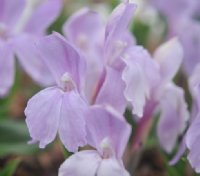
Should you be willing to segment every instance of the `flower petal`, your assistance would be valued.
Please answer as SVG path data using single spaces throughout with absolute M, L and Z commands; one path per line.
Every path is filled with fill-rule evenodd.
M 33 13 L 24 29 L 26 32 L 38 35 L 44 34 L 51 23 L 53 23 L 59 15 L 61 11 L 62 7 L 62 0 L 45 0 L 44 2 L 40 2 L 42 3 L 35 9 L 34 13 Z
M 37 46 L 40 53 L 41 57 L 53 75 L 58 85 L 60 85 L 60 80 L 64 73 L 68 72 L 72 78 L 75 83 L 76 83 L 79 90 L 81 90 L 81 86 L 83 85 L 83 81 L 85 72 L 85 61 L 80 55 L 61 35 L 57 33 L 53 33 L 47 37 L 45 37 L 38 42 Z
M 200 156 L 199 148 L 200 142 L 199 144 L 200 132 L 199 128 L 200 124 L 200 114 L 198 114 L 193 122 L 190 126 L 186 134 L 186 144 L 189 151 L 188 159 L 191 165 L 195 170 L 198 173 L 200 173 L 200 166 L 199 162 Z
M 161 114 L 157 129 L 157 131 L 158 137 L 162 147 L 169 153 L 172 151 L 180 134 L 184 131 L 187 124 L 187 122 L 189 118 L 189 113 L 187 107 L 187 105 L 184 99 L 184 93 L 182 89 L 172 84 L 170 84 L 166 86 L 162 96 L 160 97 L 161 109 Z
M 85 125 L 86 127 L 85 120 L 85 112 L 87 108 L 86 104 L 77 92 L 73 91 L 69 91 L 71 92 L 66 92 L 63 94 L 62 105 L 60 113 L 60 116 L 59 135 L 62 142 L 69 151 L 73 152 L 77 151 L 79 146 L 83 146 L 86 145 L 86 134 Z
M 97 172 L 99 165 L 102 159 L 101 158 L 97 152 L 93 150 L 90 150 L 86 151 L 81 151 L 74 154 L 65 161 L 61 166 L 59 170 L 59 176 L 95 176 Z
M 151 3 L 164 15 L 172 20 L 177 19 L 178 17 L 180 18 L 181 16 L 188 15 L 190 8 L 194 6 L 193 5 L 195 1 L 181 0 L 167 0 L 169 1 L 161 0 L 150 0 Z
M 188 158 L 189 161 L 192 167 L 193 168 L 194 168 L 197 173 L 200 173 L 200 163 L 199 165 L 200 161 L 200 156 L 199 158 L 200 154 L 199 149 L 200 142 L 199 144 L 199 139 L 196 139 L 194 143 L 192 145 L 190 149 L 190 151 L 187 158 Z M 199 124 L 198 125 L 199 127 Z M 199 131 L 199 128 L 198 129 Z
M 200 123 L 200 114 L 199 112 L 190 126 L 186 134 L 186 143 L 187 147 L 192 151 L 190 152 L 196 152 L 195 149 L 195 141 L 199 141 L 200 133 L 199 127 Z
M 117 176 L 129 176 L 130 174 L 125 170 L 124 166 L 121 165 L 121 163 L 119 163 L 119 161 L 113 158 L 108 158 L 110 159 L 106 159 L 102 160 L 102 161 L 99 167 L 97 175 L 100 176 L 112 176 L 110 175 Z
M 169 163 L 170 165 L 174 165 L 178 162 L 185 152 L 187 148 L 186 145 L 185 140 L 185 136 L 184 136 L 178 148 L 177 152 L 170 161 Z
M 100 145 L 103 139 L 108 138 L 111 140 L 112 147 L 114 151 L 114 155 L 119 158 L 121 158 L 127 144 L 129 136 L 130 136 L 131 129 L 130 127 L 123 117 L 123 116 L 110 107 L 105 108 L 98 106 L 94 106 L 87 111 L 86 116 L 86 121 L 88 133 L 88 143 L 92 146 L 96 148 L 102 154 L 104 153 L 103 152 Z
M 133 107 L 133 114 L 137 114 L 140 118 L 143 114 L 143 110 L 146 102 L 146 100 L 150 95 L 153 90 L 157 85 L 159 81 L 159 68 L 157 64 L 152 60 L 148 52 L 141 47 L 130 47 L 126 52 L 123 57 L 123 61 L 125 62 L 126 66 L 122 74 L 122 78 L 126 84 L 126 90 L 125 88 L 124 94 L 127 100 L 131 102 Z
M 87 8 L 83 8 L 71 16 L 64 25 L 64 26 L 63 30 L 66 37 L 85 55 L 87 68 L 86 71 L 86 77 L 87 83 L 85 86 L 85 90 L 87 99 L 90 100 L 92 99 L 92 94 L 94 87 L 99 79 L 102 71 L 103 70 L 102 49 L 103 41 L 104 37 L 103 36 L 105 31 L 105 27 L 99 14 Z
M 155 60 L 157 61 L 160 66 L 160 72 L 162 79 L 163 82 L 169 81 L 174 77 L 178 70 L 182 62 L 183 58 L 183 50 L 181 45 L 177 38 L 174 38 L 162 45 L 155 51 L 154 56 Z
M 107 70 L 105 80 L 99 92 L 95 103 L 98 104 L 103 105 L 101 104 L 109 105 L 116 109 L 116 110 L 122 114 L 124 113 L 126 105 L 126 101 L 123 92 L 125 88 L 125 84 L 121 78 L 121 73 L 114 69 L 110 67 L 107 67 Z
M 25 8 L 26 1 L 24 0 L 15 1 L 11 0 L 1 0 L 0 5 L 0 21 L 8 26 L 8 27 L 13 28 L 15 25 L 17 21 L 20 17 L 22 13 L 24 8 Z
M 64 25 L 63 30 L 64 33 L 66 37 L 78 47 L 81 49 L 90 49 L 90 47 L 94 47 L 93 50 L 96 47 L 90 45 L 92 45 L 97 44 L 99 39 L 101 39 L 99 34 L 103 32 L 104 24 L 103 26 L 103 21 L 98 13 L 95 12 L 87 8 L 83 8 L 71 16 Z
M 132 3 L 128 2 L 123 2 L 125 3 L 122 3 L 113 10 L 112 14 L 111 14 L 107 24 L 106 29 L 105 36 L 106 40 L 117 37 L 118 34 L 122 34 L 120 33 L 123 32 L 127 30 L 129 24 L 134 13 L 135 8 L 136 10 L 136 5 Z
M 41 91 L 30 99 L 25 110 L 26 120 L 27 125 L 29 129 L 30 134 L 32 138 L 32 141 L 40 141 L 40 147 L 43 148 L 48 144 L 53 141 L 56 136 L 57 132 L 59 132 L 60 139 L 68 150 L 72 152 L 77 151 L 78 147 L 85 145 L 86 141 L 86 133 L 85 128 L 84 113 L 86 109 L 86 105 L 79 95 L 79 94 L 74 91 L 67 92 L 63 92 L 60 88 L 56 87 L 51 87 Z
M 6 43 L 0 42 L 0 75 L 1 79 L 0 84 L 0 97 L 7 95 L 12 85 L 13 85 L 15 72 L 15 66 L 14 55 L 12 49 L 12 45 L 10 43 L 4 42 Z
M 184 53 L 184 58 L 183 62 L 184 70 L 185 71 L 187 75 L 191 75 L 194 70 L 196 66 L 200 61 L 200 23 L 195 20 L 191 20 L 185 19 L 185 21 L 181 25 L 179 28 L 178 35 L 180 39 L 181 44 L 183 45 Z M 186 36 L 185 30 L 186 31 L 188 31 Z
M 60 90 L 56 87 L 50 87 L 52 88 L 48 88 L 41 91 L 30 99 L 28 102 L 26 109 L 25 108 L 26 121 L 32 141 L 35 141 L 41 143 L 38 145 L 42 148 L 43 148 L 48 144 L 54 140 L 55 138 L 59 127 L 60 111 L 62 103 L 62 94 Z
M 43 86 L 47 86 L 51 85 L 55 82 L 53 77 L 51 73 L 48 68 L 44 62 L 40 57 L 39 53 L 35 45 L 37 38 L 34 37 L 29 35 L 25 35 L 18 37 L 15 41 L 15 48 L 14 48 L 20 62 L 25 71 L 30 75 L 33 80 L 34 80 L 39 84 Z
M 188 84 L 189 82 L 189 89 L 192 96 L 193 101 L 192 105 L 191 116 L 191 120 L 190 120 L 191 122 L 195 119 L 198 114 L 200 110 L 200 76 L 199 78 L 200 70 L 200 64 L 197 64 L 192 74 L 189 78 Z
M 136 5 L 132 3 L 128 2 L 124 2 L 115 8 L 110 17 L 107 23 L 105 33 L 105 42 L 104 47 L 105 57 L 104 55 L 105 60 L 111 64 L 112 64 L 113 60 L 114 60 L 119 57 L 119 54 L 123 52 L 126 47 L 129 46 L 130 39 L 130 35 L 128 35 L 128 26 L 130 22 L 136 8 Z M 116 56 L 115 57 L 115 58 L 112 57 Z

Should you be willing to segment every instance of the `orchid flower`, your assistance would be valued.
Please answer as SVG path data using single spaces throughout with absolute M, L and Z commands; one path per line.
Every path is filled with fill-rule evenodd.
M 98 104 L 101 105 L 110 105 L 122 114 L 124 112 L 126 105 L 126 101 L 123 92 L 125 84 L 121 78 L 121 72 L 120 72 L 112 66 L 106 65 L 103 71 L 97 86 L 93 83 L 93 89 L 95 89 L 94 93 L 92 93 L 92 102 L 87 96 L 84 86 L 91 83 L 87 76 L 87 70 L 91 69 L 87 64 L 88 60 L 84 58 L 91 55 L 87 55 L 79 50 L 84 49 L 79 46 L 78 50 L 66 41 L 58 34 L 55 33 L 37 42 L 37 48 L 39 51 L 39 56 L 44 62 L 53 76 L 58 86 L 45 89 L 40 92 L 30 99 L 25 110 L 26 120 L 32 140 L 32 142 L 39 142 L 41 147 L 43 148 L 49 143 L 53 141 L 58 131 L 62 142 L 69 151 L 76 151 L 79 146 L 84 146 L 86 143 L 85 135 L 86 137 L 84 112 L 88 105 Z M 69 23 L 75 25 L 76 19 L 79 23 L 80 17 L 82 20 L 83 30 L 88 26 L 85 24 L 90 24 L 91 20 L 98 18 L 98 14 L 85 11 L 78 12 L 81 14 L 76 15 L 75 22 L 73 20 Z M 72 112 L 77 115 L 78 122 L 80 126 L 75 127 L 76 123 L 72 124 Z M 134 8 L 133 4 L 126 4 L 119 5 L 125 13 L 126 8 Z M 113 28 L 116 29 L 116 25 L 124 19 L 120 19 L 118 23 L 113 19 L 114 24 Z M 40 113 L 38 108 L 44 103 L 44 110 Z M 55 114 L 52 113 L 52 116 L 46 116 L 51 109 Z M 38 124 L 41 118 L 45 119 L 39 126 Z M 70 107 L 63 109 L 63 104 Z M 91 50 L 95 48 L 93 44 L 91 44 Z M 43 129 L 43 133 L 41 135 L 39 131 Z M 54 120 L 54 123 L 47 123 Z M 117 13 L 117 17 L 122 14 Z M 109 26 L 109 31 L 113 35 Z M 58 101 L 48 101 L 55 99 Z M 69 30 L 72 32 L 76 33 L 76 31 Z M 75 35 L 71 35 L 72 39 Z M 37 104 L 38 100 L 41 104 Z M 80 109 L 76 112 L 76 108 Z M 33 113 L 35 112 L 39 112 L 38 114 Z M 97 51 L 95 50 L 90 53 Z M 96 20 L 95 22 L 99 24 Z M 92 39 L 91 43 L 93 43 Z
M 188 111 L 187 104 L 184 98 L 184 92 L 182 88 L 175 85 L 172 81 L 173 78 L 176 74 L 182 62 L 183 58 L 183 50 L 181 45 L 179 41 L 175 38 L 176 39 L 172 39 L 165 44 L 159 47 L 156 51 L 154 55 L 155 61 L 159 64 L 160 70 L 160 80 L 158 89 L 156 94 L 157 98 L 156 102 L 158 102 L 161 109 L 161 114 L 157 129 L 158 137 L 162 147 L 164 148 L 166 152 L 170 153 L 173 149 L 179 136 L 182 134 L 186 127 L 187 122 L 189 117 L 189 113 Z M 163 129 L 167 129 L 170 125 L 170 129 L 171 130 L 167 131 Z M 168 143 L 165 142 L 168 141 Z
M 89 88 L 85 91 L 91 93 L 94 88 L 94 80 L 98 80 L 97 85 L 98 93 L 95 97 L 95 104 L 110 104 L 120 112 L 123 113 L 127 104 L 126 101 L 131 102 L 133 107 L 133 113 L 142 116 L 145 105 L 148 98 L 150 99 L 155 96 L 157 96 L 155 92 L 151 91 L 164 84 L 165 83 L 159 83 L 160 77 L 162 73 L 159 73 L 159 64 L 153 61 L 148 53 L 139 47 L 135 47 L 135 43 L 127 28 L 135 8 L 134 5 L 127 1 L 119 5 L 112 13 L 105 27 L 103 26 L 103 22 L 98 14 L 88 9 L 83 9 L 76 13 L 68 20 L 64 26 L 64 32 L 67 38 L 82 51 L 85 55 L 87 62 L 88 73 L 87 80 L 92 80 Z M 177 68 L 166 70 L 170 75 L 166 79 L 170 81 L 175 74 L 173 70 L 177 71 L 181 60 L 181 56 L 177 56 L 177 64 L 169 65 L 169 67 L 177 65 Z M 159 129 L 163 125 L 167 124 L 170 119 L 163 117 Z M 175 139 L 177 139 L 178 135 L 183 131 L 182 126 L 176 130 Z M 182 120 L 182 124 L 186 122 L 180 113 L 180 118 L 175 119 L 177 126 L 179 122 L 179 119 Z M 177 47 L 170 53 L 174 54 L 179 53 L 180 50 L 174 51 Z M 171 140 L 171 149 L 175 144 L 175 142 Z M 166 71 L 164 64 L 160 70 Z M 172 59 L 176 57 L 171 55 L 167 57 Z M 104 33 L 104 39 L 102 44 L 102 42 L 102 33 Z M 91 24 L 95 24 L 95 28 L 91 28 Z M 177 108 L 178 108 L 179 99 L 177 101 Z M 181 92 L 180 95 L 177 99 L 183 95 Z M 183 102 L 183 109 L 186 108 Z M 172 60 L 168 63 L 173 64 Z M 179 110 L 176 108 L 174 113 Z M 125 59 L 130 56 L 130 59 Z M 116 81 L 117 85 L 114 85 Z M 162 141 L 165 139 L 164 136 Z M 106 71 L 104 73 L 105 67 Z M 167 53 L 168 49 L 165 53 Z
M 123 53 L 127 47 L 135 44 L 135 40 L 128 30 L 128 25 L 134 13 L 135 9 L 135 4 L 128 1 L 122 3 L 114 9 L 107 22 L 105 25 L 99 14 L 87 8 L 82 9 L 71 16 L 65 24 L 63 30 L 65 35 L 71 43 L 72 42 L 85 56 L 87 65 L 86 74 L 87 83 L 85 88 L 86 96 L 90 103 L 107 103 L 111 104 L 122 113 L 124 112 L 125 108 L 126 101 L 123 92 L 125 85 L 120 76 L 124 65 L 120 57 Z M 113 81 L 109 80 L 113 79 Z M 116 96 L 112 96 L 115 94 Z M 114 88 L 117 87 L 118 89 Z
M 66 149 L 72 152 L 76 152 L 63 163 L 59 171 L 60 176 L 70 175 L 107 176 L 114 175 L 125 176 L 129 175 L 123 166 L 122 157 L 130 135 L 130 127 L 124 119 L 123 114 L 128 104 L 132 105 L 132 113 L 140 117 L 139 120 L 148 121 L 157 109 L 161 113 L 157 129 L 157 134 L 161 145 L 166 152 L 171 152 L 175 145 L 178 137 L 182 134 L 185 129 L 189 114 L 187 108 L 184 98 L 184 91 L 173 83 L 173 79 L 177 72 L 182 62 L 183 56 L 183 50 L 179 41 L 175 38 L 167 42 L 158 48 L 152 57 L 144 48 L 135 45 L 134 39 L 128 30 L 128 26 L 136 7 L 131 1 L 124 1 L 113 11 L 106 24 L 104 24 L 99 14 L 86 8 L 79 11 L 69 18 L 64 26 L 63 30 L 67 40 L 58 33 L 54 33 L 46 37 L 42 37 L 39 41 L 33 42 L 26 54 L 30 54 L 29 50 L 37 51 L 37 58 L 41 60 L 54 79 L 55 85 L 41 91 L 30 99 L 25 110 L 26 122 L 32 139 L 29 143 L 34 143 L 39 142 L 39 146 L 43 148 L 54 140 L 58 134 Z M 79 148 L 87 144 L 95 149 L 81 151 L 77 152 Z
M 117 81 L 122 77 L 113 69 L 111 67 L 108 69 L 109 77 L 106 77 L 105 81 L 102 87 L 103 91 L 98 94 L 95 103 L 100 105 L 95 105 L 94 107 L 90 107 L 88 102 L 84 95 L 84 84 L 88 80 L 84 79 L 86 65 L 85 60 L 77 50 L 70 44 L 58 33 L 54 33 L 51 35 L 41 39 L 36 44 L 40 54 L 40 56 L 51 72 L 57 85 L 42 90 L 30 99 L 25 110 L 26 122 L 32 139 L 29 143 L 34 143 L 39 142 L 40 148 L 44 148 L 48 144 L 53 141 L 58 133 L 62 142 L 67 149 L 72 152 L 76 152 L 78 148 L 88 144 L 95 148 L 98 151 L 82 151 L 75 154 L 64 163 L 60 170 L 60 175 L 67 175 L 71 173 L 79 175 L 81 174 L 95 175 L 96 172 L 99 175 L 108 175 L 110 174 L 127 176 L 128 174 L 122 163 L 122 156 L 130 134 L 130 127 L 122 115 L 122 114 L 113 108 L 113 104 L 120 107 L 122 106 L 119 97 L 113 93 L 121 91 L 113 87 L 107 87 L 108 82 L 113 81 Z M 90 162 L 95 164 L 93 168 L 86 169 L 82 172 L 79 167 Z M 107 88 L 114 91 L 109 96 L 102 93 L 107 91 Z M 116 100 L 116 102 L 110 103 L 108 98 L 114 96 L 111 101 Z M 106 100 L 106 107 L 100 107 Z M 120 142 L 118 141 L 118 137 L 120 137 Z M 83 158 L 83 160 L 76 159 L 79 158 Z M 109 102 L 112 106 L 108 106 Z M 80 164 L 75 163 L 80 162 Z
M 48 67 L 52 74 L 55 80 L 56 84 L 55 86 L 47 88 L 41 91 L 30 99 L 25 110 L 26 120 L 27 125 L 32 139 L 31 143 L 40 142 L 39 146 L 43 148 L 48 144 L 53 141 L 58 133 L 62 142 L 67 149 L 72 152 L 77 151 L 79 146 L 84 146 L 86 143 L 86 137 L 85 122 L 84 113 L 87 108 L 87 103 L 84 99 L 82 92 L 82 88 L 84 85 L 85 61 L 82 57 L 61 35 L 55 33 L 51 35 L 40 40 L 37 44 L 38 49 L 40 53 L 40 56 Z
M 59 176 L 69 176 L 73 174 L 75 176 L 109 176 L 113 175 L 118 176 L 128 176 L 129 174 L 125 169 L 122 162 L 122 156 L 129 138 L 131 130 L 130 126 L 125 121 L 123 116 L 113 109 L 114 108 L 108 107 L 94 106 L 86 111 L 86 115 L 88 138 L 89 144 L 97 150 L 86 150 L 78 152 L 74 154 L 65 161 L 61 166 L 59 170 Z
M 22 67 L 35 81 L 41 85 L 48 85 L 53 83 L 53 79 L 51 77 L 48 70 L 38 56 L 37 50 L 34 49 L 32 41 L 37 40 L 38 37 L 44 35 L 48 27 L 56 18 L 58 16 L 61 9 L 61 0 L 47 0 L 43 1 L 35 0 L 1 0 L 0 3 L 0 52 L 0 75 L 2 79 L 0 83 L 0 97 L 5 96 L 9 91 L 14 81 L 15 69 L 15 62 L 14 57 L 17 56 Z
M 158 123 L 157 133 L 158 131 L 158 137 L 162 147 L 168 152 L 171 152 L 176 143 L 178 136 L 182 133 L 186 126 L 187 121 L 189 116 L 186 103 L 184 99 L 184 93 L 182 89 L 173 84 L 172 80 L 179 68 L 181 64 L 183 56 L 183 52 L 180 43 L 177 39 L 172 39 L 158 48 L 154 54 L 154 59 L 152 59 L 149 53 L 141 47 L 134 47 L 128 50 L 123 57 L 126 66 L 123 72 L 122 77 L 126 84 L 125 95 L 131 103 L 133 107 L 133 113 L 147 121 L 151 118 L 152 114 L 158 107 L 161 112 L 160 120 Z M 170 131 L 165 130 L 170 126 Z M 151 112 L 149 114 L 146 112 Z

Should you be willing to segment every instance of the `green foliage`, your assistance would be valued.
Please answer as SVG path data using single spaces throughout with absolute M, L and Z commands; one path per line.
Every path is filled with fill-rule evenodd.
M 16 169 L 20 162 L 20 159 L 18 158 L 16 159 L 11 161 L 6 165 L 4 169 L 0 171 L 0 176 L 13 176 L 14 173 Z
M 112 8 L 114 9 L 120 2 L 119 0 L 112 0 L 111 3 L 110 3 Z
M 149 31 L 150 29 L 148 25 L 140 21 L 135 21 L 133 26 L 132 27 L 132 31 L 136 38 L 137 44 L 141 45 L 146 46 L 147 41 L 148 39 Z
M 15 121 L 9 120 L 1 120 L 0 123 L 0 156 L 5 156 L 11 154 L 22 154 L 20 155 L 32 154 L 38 151 L 38 147 L 33 145 L 28 145 L 27 142 L 30 138 L 28 133 L 26 125 L 22 122 Z
M 64 12 L 64 9 L 61 14 L 57 20 L 48 28 L 48 33 L 51 34 L 52 32 L 53 31 L 54 31 L 58 32 L 62 34 L 62 28 L 67 18 L 66 12 Z

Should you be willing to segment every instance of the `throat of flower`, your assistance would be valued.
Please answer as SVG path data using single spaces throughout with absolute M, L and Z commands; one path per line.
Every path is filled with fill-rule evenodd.
M 113 152 L 111 142 L 109 138 L 107 137 L 103 139 L 100 144 L 100 147 L 102 151 L 102 157 L 103 159 L 107 159 L 113 156 Z
M 26 4 L 24 9 L 14 29 L 14 33 L 20 33 L 24 28 L 31 16 L 35 8 L 37 8 L 37 6 L 44 0 L 26 0 Z
M 67 73 L 64 73 L 61 77 L 60 81 L 61 85 L 60 83 L 61 87 L 61 89 L 65 92 L 71 91 L 71 90 L 75 89 L 75 84 L 72 78 L 69 73 L 65 72 Z

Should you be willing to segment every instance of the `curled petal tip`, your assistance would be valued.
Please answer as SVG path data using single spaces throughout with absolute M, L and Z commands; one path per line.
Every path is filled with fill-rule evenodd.
M 39 147 L 39 148 L 44 149 L 46 146 L 47 145 L 42 142 L 40 142 Z

